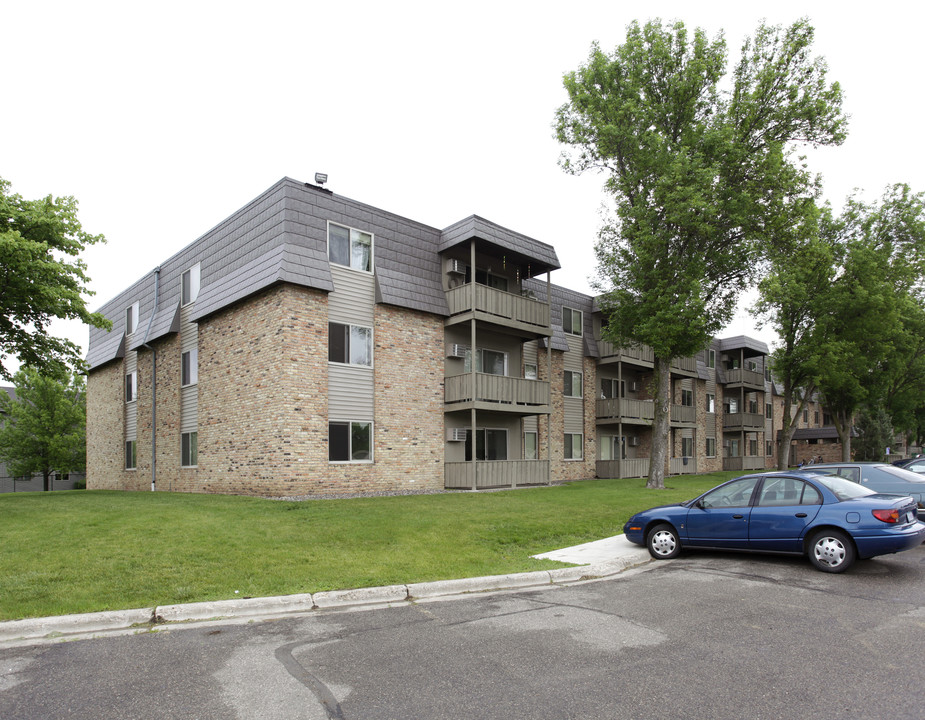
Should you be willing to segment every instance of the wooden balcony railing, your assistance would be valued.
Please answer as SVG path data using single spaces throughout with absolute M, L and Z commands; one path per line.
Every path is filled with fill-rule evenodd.
M 445 489 L 476 489 L 546 484 L 549 480 L 549 462 L 544 460 L 507 460 L 503 461 L 451 462 L 445 463 Z
M 765 381 L 763 373 L 741 368 L 730 369 L 725 371 L 725 377 L 727 386 L 736 384 L 743 385 L 763 390 Z
M 752 430 L 750 431 L 763 430 L 765 427 L 765 416 L 759 413 L 728 413 L 723 415 L 723 426 L 724 430 Z
M 600 419 L 606 418 L 619 420 L 651 422 L 654 418 L 654 402 L 650 400 L 635 400 L 623 398 L 607 398 L 596 400 L 596 417 Z
M 448 290 L 446 296 L 451 316 L 463 313 L 477 311 L 496 318 L 500 322 L 508 321 L 549 331 L 550 323 L 549 306 L 543 302 L 476 283 L 469 283 Z
M 549 382 L 481 373 L 475 373 L 475 390 L 470 372 L 465 374 L 445 377 L 445 403 L 483 402 L 504 405 L 533 407 L 548 406 L 550 395 Z
M 596 463 L 596 474 L 598 478 L 638 478 L 647 477 L 649 472 L 649 458 L 632 458 L 634 459 L 614 460 L 598 460 Z

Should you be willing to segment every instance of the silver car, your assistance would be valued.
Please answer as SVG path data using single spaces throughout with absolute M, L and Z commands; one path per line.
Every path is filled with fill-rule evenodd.
M 925 475 L 884 463 L 866 462 L 848 462 L 846 463 L 829 463 L 815 464 L 802 468 L 806 471 L 839 476 L 862 485 L 880 493 L 912 496 L 916 501 L 920 510 L 925 509 Z M 925 513 L 920 512 L 920 517 Z

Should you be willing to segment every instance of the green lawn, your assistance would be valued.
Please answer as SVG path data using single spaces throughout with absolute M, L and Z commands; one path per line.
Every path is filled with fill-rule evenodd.
M 531 555 L 619 534 L 626 519 L 638 509 L 688 499 L 736 473 L 667 478 L 665 491 L 645 490 L 645 480 L 593 480 L 552 487 L 485 493 L 462 493 L 292 502 L 233 496 L 136 492 L 86 491 L 0 494 L 0 620 L 243 597 L 278 595 L 529 571 L 562 566 L 552 561 L 530 559 Z

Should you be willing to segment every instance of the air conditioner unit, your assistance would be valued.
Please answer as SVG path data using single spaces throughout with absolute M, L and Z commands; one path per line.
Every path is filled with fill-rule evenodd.
M 451 258 L 446 260 L 446 273 L 453 274 L 465 275 L 467 266 L 463 261 Z
M 730 441 L 728 440 L 724 440 L 723 443 L 723 447 L 730 447 Z
M 446 437 L 447 441 L 456 442 L 463 442 L 467 439 L 468 429 L 464 428 L 446 428 Z
M 447 357 L 456 358 L 465 358 L 468 354 L 469 346 L 464 344 L 451 344 L 447 350 Z
M 631 446 L 638 446 L 639 444 L 639 440 L 638 436 L 630 436 L 628 439 L 628 444 Z
M 630 381 L 628 384 L 629 389 L 632 393 L 638 391 L 638 382 L 634 381 Z

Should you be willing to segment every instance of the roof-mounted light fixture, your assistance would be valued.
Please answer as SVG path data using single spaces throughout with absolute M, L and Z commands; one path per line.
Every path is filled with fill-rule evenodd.
M 327 182 L 328 178 L 328 174 L 316 172 L 314 177 L 316 185 L 323 185 Z

